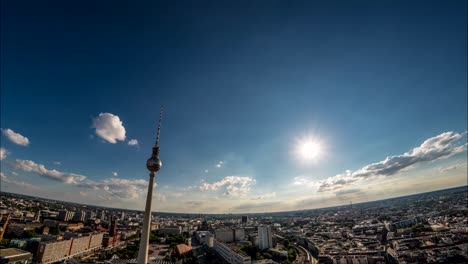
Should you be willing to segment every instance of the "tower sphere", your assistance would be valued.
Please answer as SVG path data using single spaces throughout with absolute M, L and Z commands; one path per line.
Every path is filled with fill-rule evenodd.
M 159 171 L 162 166 L 162 163 L 159 157 L 159 148 L 155 148 L 157 147 L 153 148 L 153 152 L 152 156 L 148 159 L 146 164 L 147 168 L 150 172 L 155 172 Z

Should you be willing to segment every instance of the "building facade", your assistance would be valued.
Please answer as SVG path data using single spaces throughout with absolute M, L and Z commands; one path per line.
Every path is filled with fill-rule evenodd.
M 250 256 L 245 255 L 241 250 L 234 246 L 223 243 L 215 239 L 214 242 L 214 246 L 213 248 L 219 256 L 221 256 L 224 260 L 230 264 L 250 264 L 251 260 Z
M 4 249 L 0 249 L 0 264 L 7 264 L 5 263 L 12 264 L 28 264 L 32 263 L 32 254 L 29 252 L 25 251 L 15 248 L 8 248 Z
M 258 234 L 259 248 L 263 250 L 266 249 L 271 248 L 273 247 L 272 236 L 271 226 L 258 226 Z

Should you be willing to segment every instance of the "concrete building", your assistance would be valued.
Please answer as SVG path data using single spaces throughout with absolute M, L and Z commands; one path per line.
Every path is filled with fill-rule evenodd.
M 75 212 L 70 211 L 66 210 L 63 210 L 59 212 L 58 216 L 58 220 L 65 221 L 69 221 L 73 219 Z
M 14 248 L 7 248 L 5 249 L 0 249 L 0 264 L 7 264 L 5 263 L 12 264 L 28 264 L 32 263 L 32 254 L 29 252 Z
M 104 233 L 95 233 L 93 234 L 92 234 L 90 239 L 89 246 L 89 250 L 95 250 L 101 248 L 103 240 Z
M 85 219 L 95 219 L 96 217 L 96 215 L 94 211 L 87 211 L 85 217 Z
M 199 231 L 195 232 L 195 237 L 200 244 L 204 244 L 208 245 L 209 243 L 209 238 L 214 236 L 208 231 Z
M 250 264 L 251 260 L 250 256 L 245 255 L 241 250 L 234 245 L 229 245 L 221 242 L 215 239 L 214 242 L 214 247 L 213 247 L 217 254 L 222 257 L 225 261 L 231 264 Z
M 244 225 L 245 224 L 248 222 L 248 216 L 242 216 L 241 221 Z
M 84 253 L 88 250 L 89 245 L 91 236 L 85 236 L 81 237 L 77 237 L 72 239 L 71 247 L 70 250 L 69 255 L 71 256 L 78 255 Z
M 71 239 L 67 240 L 55 241 L 57 240 L 50 241 L 46 241 L 40 242 L 39 247 L 36 258 L 36 263 L 52 263 L 60 261 L 95 250 L 100 249 L 103 242 L 103 233 L 95 233 L 84 236 L 73 236 L 70 234 Z
M 244 240 L 245 236 L 245 230 L 242 228 L 231 228 L 227 229 L 219 229 L 215 230 L 215 237 L 218 241 L 226 243 L 230 243 L 232 242 Z
M 85 220 L 86 216 L 86 212 L 83 210 L 79 210 L 81 211 L 77 211 L 74 216 L 74 220 L 77 221 L 83 222 Z
M 263 250 L 266 249 L 271 248 L 273 247 L 272 236 L 271 226 L 258 226 L 258 234 L 259 248 Z
M 37 263 L 52 263 L 57 262 L 61 260 L 66 259 L 69 254 L 70 249 L 72 240 L 61 240 L 63 241 L 58 241 L 40 242 L 38 251 L 37 256 Z

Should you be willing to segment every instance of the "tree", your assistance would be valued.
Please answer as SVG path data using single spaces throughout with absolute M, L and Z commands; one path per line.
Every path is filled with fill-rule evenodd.
M 1 240 L 0 241 L 0 247 L 8 247 L 10 242 L 10 240 L 8 239 L 3 239 Z
M 23 237 L 26 238 L 30 238 L 39 237 L 39 236 L 35 231 L 31 230 L 25 230 L 23 233 Z

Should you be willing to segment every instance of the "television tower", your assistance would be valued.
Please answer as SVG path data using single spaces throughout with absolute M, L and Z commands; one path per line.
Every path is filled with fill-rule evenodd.
M 143 223 L 143 228 L 140 239 L 140 245 L 137 260 L 137 264 L 144 264 L 148 263 L 148 258 L 149 238 L 150 234 L 151 214 L 151 207 L 153 190 L 154 180 L 157 171 L 159 171 L 162 166 L 162 163 L 159 157 L 159 143 L 160 131 L 162 119 L 163 107 L 161 106 L 158 125 L 155 145 L 152 150 L 152 155 L 147 161 L 146 165 L 148 170 L 150 171 L 149 176 L 149 181 L 148 190 Z

